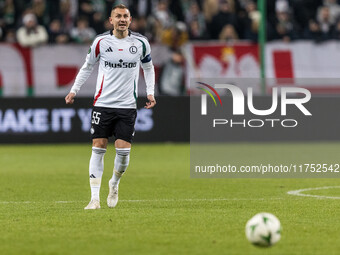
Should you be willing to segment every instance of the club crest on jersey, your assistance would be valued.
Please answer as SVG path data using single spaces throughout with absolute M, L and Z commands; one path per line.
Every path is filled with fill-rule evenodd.
M 106 61 L 105 62 L 104 61 L 105 67 L 118 68 L 132 68 L 136 67 L 137 63 L 135 62 L 125 62 L 121 59 L 120 58 L 119 63 L 113 63 Z
M 130 53 L 132 54 L 136 54 L 137 52 L 137 47 L 135 46 L 131 46 L 129 49 Z

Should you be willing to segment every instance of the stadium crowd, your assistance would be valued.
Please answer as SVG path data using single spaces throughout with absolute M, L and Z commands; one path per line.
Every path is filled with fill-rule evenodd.
M 150 41 L 162 43 L 175 50 L 189 40 L 212 40 L 231 41 L 244 40 L 257 41 L 261 15 L 257 8 L 256 0 L 132 0 L 119 1 L 111 0 L 0 0 L 0 41 L 7 42 L 17 42 L 26 47 L 32 47 L 44 43 L 52 43 L 62 44 L 71 42 L 76 43 L 90 43 L 95 36 L 111 28 L 108 19 L 112 5 L 122 3 L 129 7 L 134 18 L 130 28 L 148 37 Z M 340 39 L 340 0 L 267 0 L 267 40 L 279 40 L 290 41 L 300 39 L 320 41 L 332 39 Z
M 181 50 L 182 46 L 188 41 L 201 40 L 217 40 L 231 43 L 240 40 L 257 42 L 261 15 L 257 7 L 257 0 L 116 0 L 0 0 L 0 42 L 17 43 L 24 47 L 35 47 L 42 44 L 67 44 L 72 43 L 89 45 L 97 35 L 113 28 L 108 19 L 112 6 L 121 3 L 129 7 L 133 20 L 129 28 L 146 36 L 150 42 L 164 45 L 170 49 L 169 61 L 164 62 L 160 70 L 158 78 L 158 86 L 160 94 L 173 95 L 179 95 L 185 93 L 184 82 L 184 66 L 185 58 Z M 303 39 L 312 40 L 318 42 L 334 39 L 340 39 L 340 0 L 266 0 L 267 15 L 267 40 L 280 40 L 286 42 Z

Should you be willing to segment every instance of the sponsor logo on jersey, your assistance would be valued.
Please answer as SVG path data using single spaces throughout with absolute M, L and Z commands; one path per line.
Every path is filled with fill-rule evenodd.
M 137 63 L 135 62 L 125 62 L 121 59 L 120 58 L 119 63 L 113 63 L 106 61 L 105 62 L 104 61 L 105 67 L 118 68 L 132 68 L 136 67 Z
M 110 46 L 108 49 L 107 48 L 105 52 L 113 52 L 112 48 Z
M 131 46 L 129 49 L 130 53 L 132 54 L 136 54 L 137 52 L 137 47 L 135 46 Z

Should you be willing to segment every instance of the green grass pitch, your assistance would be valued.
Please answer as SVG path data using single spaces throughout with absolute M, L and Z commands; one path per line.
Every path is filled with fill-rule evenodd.
M 189 164 L 190 149 L 188 144 L 135 144 L 132 149 L 130 165 L 120 184 L 120 201 L 115 209 L 110 209 L 106 206 L 107 184 L 112 173 L 114 154 L 113 146 L 109 147 L 105 157 L 105 168 L 101 191 L 101 209 L 93 211 L 82 210 L 89 203 L 90 194 L 88 180 L 88 166 L 91 150 L 89 143 L 82 145 L 0 145 L 0 254 L 160 254 L 285 254 L 324 255 L 339 254 L 340 248 L 339 238 L 340 234 L 340 200 L 292 196 L 287 191 L 308 188 L 330 186 L 339 186 L 340 179 L 190 179 Z M 241 162 L 248 152 L 254 153 L 258 151 L 258 158 L 270 155 L 273 163 L 279 158 L 284 158 L 287 163 L 292 156 L 300 155 L 307 161 L 340 163 L 340 143 L 274 144 L 230 144 L 230 156 Z M 273 247 L 267 248 L 253 247 L 245 238 L 244 229 L 246 222 L 255 214 L 263 211 L 273 213 L 280 219 L 283 229 L 281 241 Z M 339 189 L 309 191 L 312 195 L 334 196 L 339 197 Z

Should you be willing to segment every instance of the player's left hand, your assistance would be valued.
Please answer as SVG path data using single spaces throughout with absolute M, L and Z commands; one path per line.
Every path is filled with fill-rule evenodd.
M 148 102 L 146 102 L 146 106 L 144 108 L 148 109 L 152 108 L 156 105 L 156 101 L 153 95 L 149 95 L 147 96 Z
M 66 105 L 67 104 L 73 104 L 74 102 L 75 93 L 70 92 L 65 98 Z

